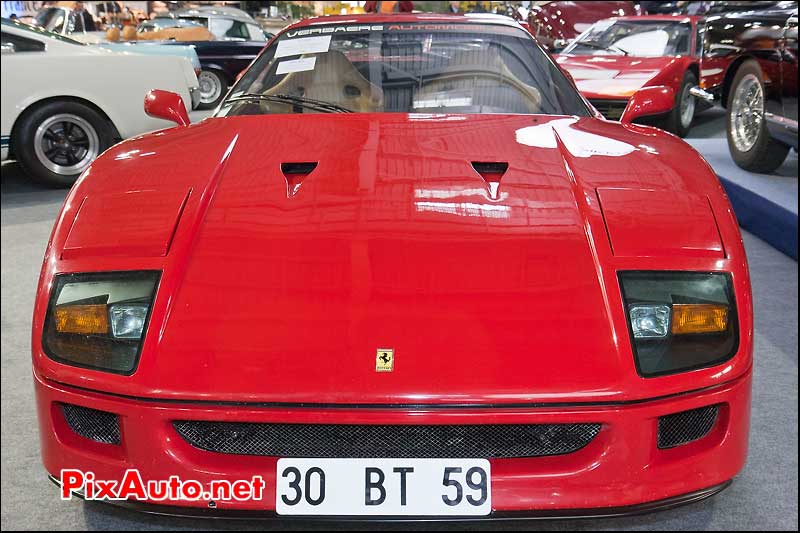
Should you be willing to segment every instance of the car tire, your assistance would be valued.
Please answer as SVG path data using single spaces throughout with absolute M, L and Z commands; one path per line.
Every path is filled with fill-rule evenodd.
M 35 181 L 51 187 L 70 187 L 97 156 L 114 143 L 116 135 L 113 125 L 97 111 L 87 105 L 73 101 L 51 101 L 25 112 L 16 126 L 12 141 L 15 157 L 29 177 Z
M 697 85 L 698 81 L 694 73 L 687 70 L 684 74 L 681 85 L 678 91 L 675 95 L 675 104 L 665 120 L 664 129 L 671 132 L 680 137 L 685 137 L 691 128 L 694 117 L 697 104 L 695 97 L 690 94 L 691 88 Z
M 734 161 L 739 167 L 752 172 L 767 173 L 772 172 L 782 165 L 789 151 L 789 146 L 772 138 L 768 130 L 764 116 L 764 84 L 761 70 L 756 60 L 746 60 L 737 70 L 728 94 L 726 127 L 729 150 Z
M 199 110 L 213 109 L 222 101 L 227 91 L 228 84 L 225 75 L 218 71 L 210 69 L 203 69 L 198 76 L 198 80 L 200 96 L 200 101 L 198 105 Z

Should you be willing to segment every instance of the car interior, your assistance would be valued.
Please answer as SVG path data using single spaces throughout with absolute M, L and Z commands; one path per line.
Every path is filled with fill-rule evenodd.
M 511 48 L 502 43 L 477 40 L 445 40 L 437 45 L 426 39 L 384 39 L 378 50 L 351 40 L 333 44 L 329 52 L 303 55 L 300 59 L 313 59 L 313 68 L 275 76 L 276 65 L 286 60 L 276 60 L 246 92 L 268 95 L 287 95 L 332 103 L 355 112 L 442 112 L 473 113 L 542 113 L 542 92 L 533 83 L 537 76 Z M 237 113 L 313 112 L 294 103 L 263 101 L 242 103 Z

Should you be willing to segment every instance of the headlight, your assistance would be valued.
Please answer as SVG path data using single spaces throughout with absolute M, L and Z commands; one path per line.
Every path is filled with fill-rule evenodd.
M 619 277 L 637 369 L 642 376 L 649 377 L 685 371 L 719 364 L 732 357 L 738 348 L 738 321 L 730 274 L 720 273 L 631 271 L 619 273 Z
M 135 368 L 146 329 L 160 273 L 155 271 L 134 272 L 114 272 L 60 275 L 55 278 L 44 326 L 43 347 L 46 354 L 51 358 L 62 363 L 129 375 Z

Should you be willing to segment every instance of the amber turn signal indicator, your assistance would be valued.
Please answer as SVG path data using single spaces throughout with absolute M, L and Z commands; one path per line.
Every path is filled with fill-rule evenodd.
M 726 331 L 728 324 L 728 307 L 724 305 L 710 304 L 673 304 L 672 309 L 672 322 L 671 331 L 672 335 L 691 334 L 718 333 Z
M 56 307 L 55 312 L 56 326 L 56 330 L 61 333 L 84 334 L 107 334 L 109 327 L 107 305 L 64 305 Z

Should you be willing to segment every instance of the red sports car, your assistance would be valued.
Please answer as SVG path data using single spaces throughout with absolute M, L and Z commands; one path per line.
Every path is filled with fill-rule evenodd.
M 44 466 L 67 497 L 78 494 L 159 512 L 359 517 L 479 517 L 622 514 L 691 502 L 723 489 L 743 466 L 747 452 L 753 340 L 751 295 L 746 260 L 736 220 L 715 173 L 688 144 L 659 130 L 630 123 L 638 116 L 662 112 L 673 104 L 670 88 L 648 86 L 633 95 L 620 122 L 606 121 L 589 107 L 549 55 L 517 23 L 455 16 L 377 15 L 317 18 L 289 26 L 267 47 L 231 90 L 213 117 L 191 126 L 178 96 L 154 90 L 144 104 L 149 113 L 176 121 L 180 126 L 125 141 L 98 157 L 70 192 L 48 244 L 35 305 L 32 352 Z M 185 488 L 166 497 L 161 482 Z M 247 479 L 263 490 L 236 490 Z M 224 480 L 233 484 L 233 495 L 217 490 Z
M 597 22 L 564 50 L 557 58 L 558 63 L 571 74 L 580 92 L 608 119 L 618 120 L 632 95 L 641 87 L 663 85 L 671 87 L 675 94 L 675 106 L 666 114 L 655 118 L 663 128 L 684 137 L 690 129 L 698 103 L 695 95 L 700 85 L 703 40 L 699 30 L 703 29 L 702 18 L 694 16 L 653 15 L 636 17 L 623 17 Z

